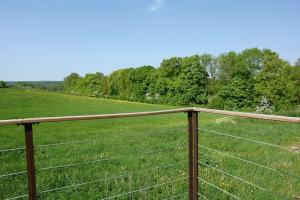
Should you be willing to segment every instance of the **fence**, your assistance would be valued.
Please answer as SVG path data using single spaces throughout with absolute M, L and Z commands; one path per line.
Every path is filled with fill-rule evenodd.
M 239 198 L 227 191 L 205 180 L 199 176 L 199 165 L 205 166 L 236 179 L 260 189 L 265 191 L 265 189 L 250 182 L 219 169 L 206 163 L 199 161 L 199 148 L 211 151 L 249 163 L 272 171 L 281 172 L 276 169 L 253 162 L 248 160 L 224 153 L 215 149 L 207 147 L 198 143 L 198 131 L 208 132 L 219 135 L 236 139 L 247 141 L 284 149 L 285 147 L 264 142 L 257 141 L 242 137 L 228 134 L 221 132 L 199 128 L 198 123 L 198 113 L 200 112 L 225 115 L 264 120 L 278 121 L 292 123 L 300 123 L 300 118 L 279 116 L 259 114 L 226 111 L 198 108 L 182 108 L 184 109 L 179 109 L 145 112 L 128 113 L 112 114 L 94 115 L 76 116 L 52 117 L 4 120 L 0 120 L 0 125 L 20 125 L 24 126 L 25 134 L 25 148 L 17 148 L 13 150 L 21 149 L 25 149 L 26 153 L 27 171 L 18 172 L 0 175 L 0 178 L 7 176 L 27 173 L 28 189 L 28 195 L 23 195 L 10 198 L 11 199 L 16 199 L 29 196 L 27 197 L 31 200 L 37 199 L 36 178 L 35 160 L 33 138 L 33 125 L 38 123 L 71 121 L 84 120 L 94 120 L 119 118 L 138 117 L 156 115 L 162 115 L 187 112 L 188 137 L 187 141 L 188 145 L 187 151 L 188 155 L 188 164 L 187 168 L 188 174 L 188 189 L 187 193 L 190 200 L 199 199 L 199 198 L 208 199 L 199 192 L 199 182 L 207 184 L 221 191 L 235 199 L 239 199 Z M 44 193 L 76 186 L 76 187 L 92 183 L 98 182 L 99 180 L 86 182 L 69 186 L 42 191 L 39 193 Z M 60 168 L 102 161 L 103 160 L 95 160 L 79 163 L 73 163 L 68 165 L 56 166 L 56 168 Z M 106 198 L 107 199 L 124 196 L 125 195 L 136 192 L 136 191 L 127 191 L 129 192 Z M 161 187 L 162 183 L 143 188 L 138 191 L 146 190 L 155 187 Z M 187 194 L 183 193 L 174 196 L 168 199 L 173 199 Z M 172 180 L 162 184 L 169 184 L 178 180 Z M 79 143 L 84 141 L 73 141 L 70 143 Z M 50 169 L 53 167 L 49 167 L 38 170 L 45 170 Z M 5 149 L 1 152 L 9 151 L 12 149 Z M 171 164 L 166 164 L 159 167 L 165 167 Z M 54 145 L 65 144 L 63 143 L 51 144 Z M 128 173 L 130 174 L 139 173 L 139 172 Z M 118 157 L 108 158 L 111 159 L 115 159 Z M 148 169 L 143 171 L 151 170 L 153 169 Z M 121 175 L 122 176 L 126 176 L 126 174 Z

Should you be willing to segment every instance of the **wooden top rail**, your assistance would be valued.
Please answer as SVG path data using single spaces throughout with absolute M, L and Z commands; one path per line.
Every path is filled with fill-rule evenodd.
M 196 112 L 201 112 L 217 114 L 235 116 L 246 118 L 250 118 L 266 120 L 277 121 L 296 123 L 300 123 L 300 117 L 291 117 L 271 115 L 251 113 L 241 112 L 237 112 L 220 110 L 201 108 L 189 107 L 191 108 L 185 108 L 166 110 L 157 111 L 141 112 L 126 113 L 110 114 L 91 115 L 73 116 L 51 117 L 30 118 L 20 119 L 0 120 L 0 125 L 10 125 L 29 124 L 47 122 L 58 122 L 69 121 L 86 120 L 105 119 L 118 118 L 135 117 L 144 116 L 157 115 L 168 114 L 193 111 Z
M 52 117 L 31 118 L 21 119 L 1 120 L 0 121 L 0 125 L 5 125 L 24 124 L 32 123 L 51 122 L 58 122 L 69 121 L 86 120 L 105 119 L 118 118 L 135 117 L 144 116 L 157 115 L 168 114 L 184 112 L 192 111 L 193 108 L 183 108 L 179 109 L 165 110 L 158 111 L 140 112 L 126 113 L 108 114 L 92 115 L 72 116 Z
M 300 123 L 300 117 L 291 117 L 275 115 L 259 114 L 255 113 L 241 112 L 230 111 L 220 110 L 211 109 L 201 108 L 193 108 L 193 111 L 204 112 L 208 113 L 225 115 L 242 117 L 245 118 L 249 118 L 266 120 L 277 121 L 287 122 L 296 123 Z

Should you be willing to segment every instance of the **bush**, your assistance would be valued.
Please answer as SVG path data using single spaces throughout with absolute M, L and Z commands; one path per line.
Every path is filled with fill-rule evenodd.
M 6 88 L 7 87 L 5 82 L 4 81 L 0 81 L 0 88 Z
M 242 108 L 249 108 L 253 107 L 254 94 L 253 89 L 253 85 L 251 81 L 249 80 L 245 80 L 238 78 L 233 78 L 227 85 L 223 86 L 218 95 L 224 99 L 225 99 L 224 104 L 225 109 L 234 110 L 239 110 Z
M 224 109 L 224 106 L 225 102 L 223 98 L 219 96 L 213 96 L 210 101 L 208 105 L 209 108 L 220 109 Z

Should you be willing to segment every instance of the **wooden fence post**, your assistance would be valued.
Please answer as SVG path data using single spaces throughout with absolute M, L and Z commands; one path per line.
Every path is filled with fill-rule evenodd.
M 25 129 L 25 137 L 26 155 L 27 167 L 28 185 L 28 199 L 31 200 L 35 200 L 37 199 L 36 194 L 36 186 L 35 173 L 34 154 L 33 142 L 32 127 L 32 123 L 27 123 L 29 124 L 23 124 Z
M 197 200 L 198 198 L 198 112 L 193 111 L 189 111 L 188 114 L 188 176 L 189 178 L 188 183 L 189 193 L 189 200 Z

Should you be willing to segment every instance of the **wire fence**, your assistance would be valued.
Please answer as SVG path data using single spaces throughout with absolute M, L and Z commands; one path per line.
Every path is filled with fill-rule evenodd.
M 300 179 L 299 168 L 294 169 L 294 165 L 300 164 L 300 148 L 292 148 L 286 145 L 286 140 L 282 133 L 277 134 L 277 140 L 259 137 L 270 131 L 274 131 L 276 127 L 273 122 L 271 129 L 250 131 L 236 124 L 226 123 L 221 126 L 212 121 L 199 120 L 200 126 L 198 128 L 198 112 L 203 110 L 192 109 L 132 114 L 133 116 L 143 116 L 188 112 L 187 126 L 161 126 L 157 129 L 145 130 L 141 127 L 134 125 L 118 127 L 119 131 L 105 137 L 98 132 L 93 133 L 91 137 L 44 143 L 34 145 L 32 137 L 32 126 L 36 121 L 30 121 L 23 124 L 25 128 L 25 147 L 8 147 L 0 149 L 1 160 L 3 164 L 1 168 L 0 181 L 1 188 L 0 195 L 4 200 L 15 199 L 71 198 L 85 193 L 86 198 L 110 199 L 201 199 L 295 199 L 299 197 Z M 9 163 L 9 161 L 15 161 L 26 154 L 27 170 L 12 170 L 18 165 Z M 283 117 L 272 117 L 259 115 L 256 120 L 264 119 L 285 121 L 280 123 L 298 122 L 296 118 L 292 119 Z M 296 124 L 294 140 L 300 144 L 300 130 L 298 124 Z M 245 120 L 244 126 L 249 126 L 249 130 L 257 127 L 256 122 Z M 111 116 L 86 116 L 84 119 L 110 118 Z M 20 192 L 24 186 L 24 181 L 28 181 L 28 193 Z M 23 185 L 14 193 L 9 193 L 16 184 Z M 245 117 L 245 114 L 228 112 L 228 114 Z M 35 166 L 34 159 L 46 159 Z M 132 115 L 120 113 L 120 117 L 127 117 Z M 283 131 L 289 128 L 284 128 L 276 122 Z M 39 119 L 40 120 L 58 120 L 60 119 L 49 119 Z M 213 114 L 220 112 L 213 110 Z M 112 118 L 119 117 L 114 114 Z M 62 121 L 70 119 L 65 117 Z M 77 121 L 81 117 L 75 117 Z M 14 123 L 6 121 L 2 123 Z M 257 134 L 262 130 L 263 134 Z M 251 114 L 251 118 L 256 118 Z M 212 115 L 216 118 L 220 117 Z
M 203 183 L 207 184 L 212 187 L 218 190 L 231 197 L 238 200 L 242 200 L 240 198 L 223 189 L 217 186 L 212 183 L 209 183 L 211 182 L 205 180 L 201 178 L 199 178 L 200 182 L 205 182 Z
M 202 163 L 204 162 L 199 161 L 200 164 L 208 167 L 212 169 L 221 173 L 222 174 L 229 176 L 242 182 L 246 184 L 248 184 L 259 189 L 263 191 L 266 191 L 266 189 L 262 187 L 248 181 L 244 179 L 231 174 L 226 172 L 222 170 L 212 166 L 208 164 Z
M 256 131 L 244 129 L 240 129 L 239 124 L 230 122 L 226 123 L 222 126 L 218 125 L 206 124 L 207 128 L 198 128 L 201 137 L 198 145 L 200 154 L 200 159 L 199 163 L 201 171 L 199 178 L 200 184 L 202 181 L 202 192 L 200 187 L 199 197 L 205 199 L 209 197 L 216 198 L 216 194 L 206 192 L 208 187 L 210 187 L 217 191 L 223 193 L 223 198 L 228 197 L 232 199 L 299 199 L 299 194 L 300 172 L 296 166 L 300 163 L 300 148 L 292 148 L 285 145 L 268 142 L 265 138 L 283 143 L 293 144 L 300 144 L 300 126 L 295 124 L 293 134 L 291 137 L 293 142 L 289 142 L 286 136 L 292 127 L 287 126 L 284 130 L 284 124 L 278 122 L 270 124 L 267 130 L 260 130 L 255 122 L 249 120 L 239 121 L 240 124 L 244 124 L 250 128 L 255 127 Z M 236 175 L 221 168 L 220 167 L 224 168 L 235 169 L 236 173 L 244 175 L 248 180 L 240 175 Z M 234 182 L 238 182 L 253 187 L 242 192 L 242 185 Z M 210 161 L 219 159 L 223 160 L 215 163 Z M 250 192 L 256 190 L 260 191 L 260 198 L 257 192 Z M 221 128 L 232 132 L 220 131 Z M 240 189 L 233 189 L 236 185 Z M 270 134 L 274 137 L 265 137 Z M 247 169 L 243 174 L 242 169 Z M 201 162 L 201 156 L 205 157 Z M 226 178 L 225 184 L 222 183 Z M 232 162 L 237 160 L 238 163 Z M 252 127 L 248 125 L 251 123 Z M 205 194 L 209 196 L 202 196 Z
M 118 156 L 107 158 L 100 159 L 96 160 L 92 160 L 81 162 L 67 164 L 61 165 L 51 166 L 39 168 L 36 168 L 36 171 L 53 170 L 64 168 L 68 168 L 73 167 L 84 165 L 97 163 L 114 160 L 121 159 L 129 158 L 131 157 L 142 156 L 151 154 L 152 155 L 155 153 L 159 153 L 172 151 L 176 150 L 173 148 L 166 148 L 158 150 L 144 152 L 135 154 Z M 0 178 L 10 176 L 21 175 L 27 173 L 27 171 L 21 171 L 17 172 L 14 172 L 0 175 Z
M 277 148 L 288 151 L 293 151 L 297 153 L 299 153 L 300 151 L 295 149 L 291 149 L 287 147 L 282 146 L 269 143 L 247 138 L 234 135 L 227 134 L 222 132 L 215 131 L 201 128 L 198 129 L 203 131 L 203 133 L 207 133 L 208 132 L 224 136 L 237 139 L 242 140 L 249 141 L 247 142 L 252 142 L 258 144 L 269 146 Z
M 115 180 L 138 175 L 142 177 L 147 177 L 149 172 L 159 171 L 174 168 L 177 172 L 177 168 L 181 168 L 187 165 L 186 153 L 185 151 L 186 143 L 182 142 L 184 139 L 186 130 L 186 126 L 162 127 L 158 130 L 134 131 L 134 125 L 129 132 L 134 132 L 134 134 L 126 134 L 119 137 L 110 137 L 104 140 L 101 136 L 86 139 L 44 144 L 35 146 L 36 153 L 44 148 L 50 148 L 67 147 L 71 145 L 76 145 L 79 151 L 82 145 L 87 146 L 94 144 L 102 145 L 104 143 L 116 145 L 131 142 L 138 143 L 147 139 L 158 139 L 166 141 L 174 137 L 180 139 L 175 140 L 172 144 L 162 148 L 153 148 L 144 149 L 140 152 L 128 153 L 124 152 L 119 155 L 106 157 L 98 159 L 85 160 L 80 162 L 74 162 L 41 167 L 36 167 L 37 177 L 39 177 L 39 172 L 58 170 L 74 168 L 78 167 L 91 168 L 88 166 L 97 164 L 98 165 L 104 162 L 121 162 L 127 159 L 134 159 L 138 164 L 140 160 L 149 159 L 161 155 L 162 158 L 170 153 L 176 162 L 172 162 L 158 165 L 153 162 L 152 167 L 147 167 L 144 169 L 139 169 L 123 173 L 119 175 L 115 175 L 115 173 L 96 179 L 87 181 L 75 182 L 64 186 L 38 190 L 36 195 L 39 199 L 47 194 L 60 192 L 61 193 L 66 190 L 73 190 L 77 188 L 81 190 L 85 187 L 96 187 L 99 182 L 115 181 Z M 166 176 L 166 174 L 162 174 L 162 177 L 169 177 L 169 179 L 156 184 L 152 180 L 150 185 L 133 190 L 105 197 L 98 197 L 101 199 L 111 199 L 134 195 L 134 194 L 143 192 L 145 193 L 156 188 L 161 188 L 167 185 L 171 185 L 177 182 L 181 182 L 185 183 L 186 176 L 176 179 L 177 174 L 173 174 L 173 176 Z M 29 172 L 25 170 L 23 171 L 18 171 L 5 173 L 0 175 L 0 179 L 15 180 L 19 179 L 10 179 L 20 175 L 25 175 Z M 20 147 L 15 148 L 1 149 L 0 154 L 12 153 L 13 152 L 23 151 L 27 148 Z M 29 198 L 29 194 L 23 194 L 4 198 L 5 200 L 14 199 L 20 199 Z M 186 193 L 175 194 L 176 190 L 174 193 L 170 193 L 165 199 L 175 199 L 185 195 L 186 197 Z M 109 166 L 116 164 L 107 164 Z
M 174 134 L 174 132 L 179 131 L 185 131 L 186 127 L 184 126 L 179 126 L 177 127 L 163 127 L 163 129 L 151 131 L 143 131 L 143 133 L 126 136 L 120 136 L 116 138 L 110 137 L 109 140 L 112 141 L 117 142 L 121 142 L 125 139 L 134 139 L 147 136 L 156 135 L 162 133 L 161 135 L 165 135 Z M 86 139 L 78 140 L 73 140 L 62 142 L 57 143 L 39 144 L 34 146 L 35 150 L 40 149 L 47 147 L 56 147 L 68 145 L 75 145 L 84 143 L 88 144 L 99 143 L 103 142 L 103 138 L 99 137 L 95 137 Z M 16 151 L 24 151 L 26 147 L 13 147 L 15 148 L 10 148 L 0 149 L 0 153 Z M 139 126 L 134 126 L 130 128 L 132 129 L 136 128 Z M 98 134 L 98 133 L 99 132 L 95 133 Z M 172 132 L 167 132 L 170 131 Z
M 188 178 L 186 177 L 182 177 L 184 178 L 181 178 L 173 180 L 168 181 L 163 183 L 152 185 L 147 187 L 141 188 L 137 190 L 131 191 L 124 193 L 108 197 L 102 199 L 104 200 L 108 199 L 112 199 L 126 195 L 128 195 L 134 193 L 143 191 L 148 190 L 152 188 L 158 187 L 164 185 L 173 183 L 179 181 L 186 179 Z

